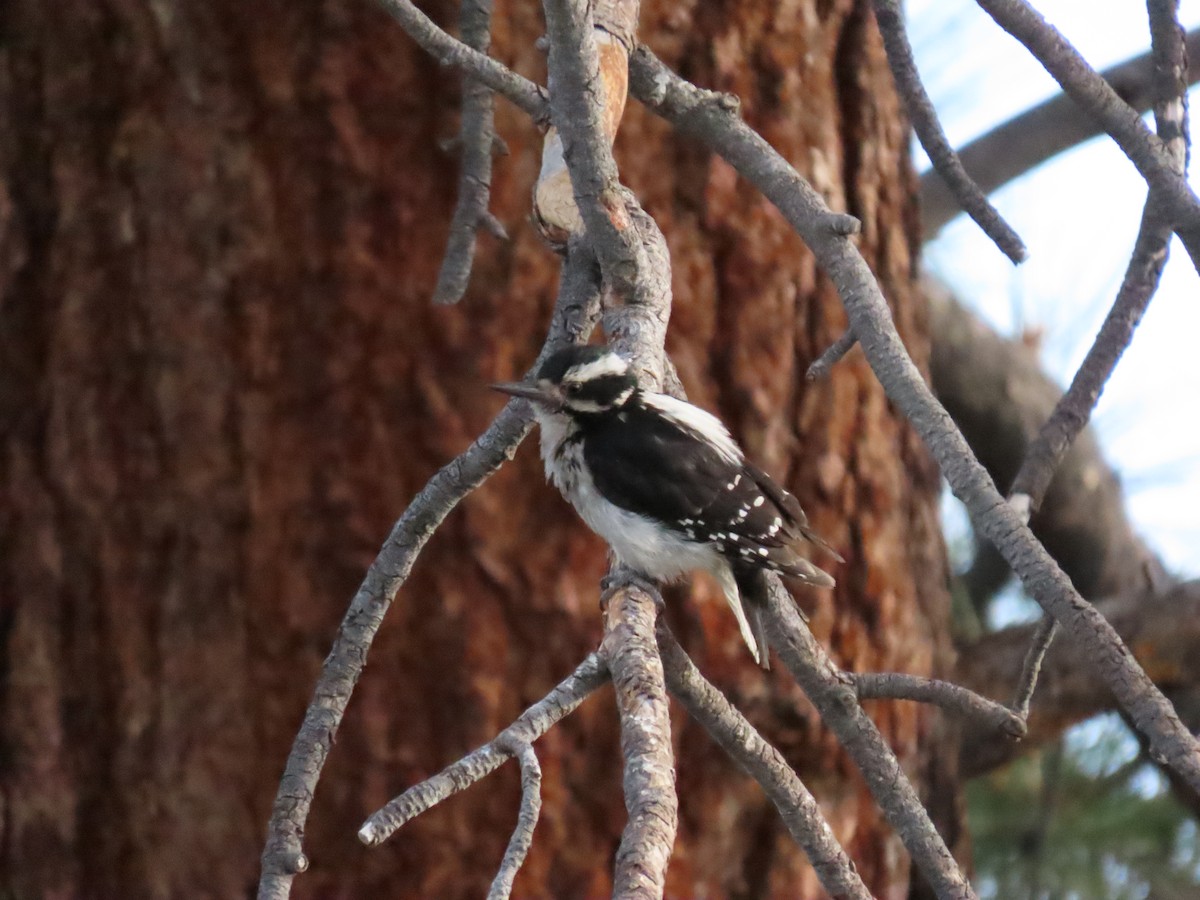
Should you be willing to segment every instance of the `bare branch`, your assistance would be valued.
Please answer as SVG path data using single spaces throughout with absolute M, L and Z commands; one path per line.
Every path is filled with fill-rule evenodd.
M 1013 263 L 1018 264 L 1028 258 L 1027 249 L 1019 236 L 987 199 L 985 194 L 969 175 L 945 135 L 931 101 L 920 79 L 906 30 L 899 0 L 874 0 L 874 9 L 888 59 L 898 91 L 903 99 L 913 127 L 935 170 L 945 183 L 961 207 Z
M 809 367 L 806 373 L 807 380 L 814 381 L 826 378 L 832 369 L 858 342 L 852 330 L 846 329 L 841 336 L 822 353 Z
M 1050 616 L 1043 616 L 1031 639 L 1029 648 L 1024 657 L 1019 678 L 1012 705 L 1013 711 L 1025 722 L 1028 718 L 1030 704 L 1037 685 L 1044 659 L 1058 631 L 1058 623 Z
M 982 190 L 989 194 L 1058 154 L 1103 133 L 1094 118 L 1064 93 L 1051 98 L 987 132 L 956 151 L 965 169 Z M 1140 113 L 1150 108 L 1155 99 L 1153 62 L 1150 52 L 1104 70 L 1101 74 L 1120 98 Z M 924 239 L 928 240 L 962 211 L 958 202 L 939 175 L 931 170 L 922 175 L 920 181 L 920 206 Z M 1185 38 L 1188 59 L 1200 58 L 1200 28 L 1187 33 Z M 1200 77 L 1200 67 L 1191 67 L 1185 76 L 1191 85 Z
M 369 648 L 387 610 L 430 536 L 455 506 L 510 458 L 531 427 L 531 414 L 524 401 L 511 401 L 483 434 L 465 452 L 438 471 L 415 498 L 393 528 L 351 602 L 323 667 L 311 703 L 291 749 L 274 803 L 263 853 L 259 900 L 287 898 L 293 878 L 308 867 L 300 841 L 319 776 L 354 687 L 364 667 Z M 599 303 L 597 271 L 593 259 L 579 251 L 564 264 L 557 303 L 539 362 L 560 347 L 584 341 L 594 326 Z
M 1158 194 L 1151 188 L 1146 201 L 1135 245 L 1122 286 L 1092 345 L 1070 384 L 1027 452 L 1010 491 L 1010 498 L 1026 504 L 1026 514 L 1040 507 L 1053 476 L 1072 443 L 1086 425 L 1104 387 L 1132 338 L 1135 330 L 1156 291 L 1167 259 L 1172 230 L 1159 209 Z M 1183 178 L 1188 153 L 1187 116 L 1186 51 L 1178 22 L 1176 0 L 1148 0 L 1152 42 L 1152 57 L 1157 76 L 1154 109 L 1157 132 L 1165 147 L 1172 170 Z M 1037 683 L 1041 662 L 1059 628 L 1049 615 L 1037 630 L 1024 664 L 1013 706 L 1024 718 Z
M 497 227 L 502 235 L 504 228 L 488 210 L 491 180 L 493 148 L 496 137 L 494 126 L 492 89 L 468 76 L 464 76 L 459 145 L 462 151 L 457 204 L 452 217 L 448 242 L 433 297 L 435 304 L 452 304 L 461 299 L 468 286 L 475 249 L 477 228 L 483 227 L 495 234 Z M 490 45 L 492 0 L 462 0 L 460 11 L 460 33 L 464 45 L 486 54 Z
M 657 631 L 658 646 L 663 660 L 668 689 L 742 770 L 756 780 L 776 807 L 790 834 L 807 855 L 822 886 L 831 897 L 870 900 L 871 895 L 859 877 L 854 865 L 841 847 L 821 812 L 818 803 L 776 748 L 769 744 L 717 688 L 707 681 L 681 647 L 661 619 Z
M 379 0 L 380 4 L 424 50 L 444 65 L 455 66 L 513 103 L 532 117 L 536 123 L 544 122 L 547 115 L 546 91 L 542 88 L 493 59 L 446 34 L 409 0 Z
M 1149 131 L 1136 111 L 1124 102 L 1101 76 L 1093 70 L 1069 42 L 1024 0 L 977 0 L 978 4 L 1006 31 L 1023 44 L 1073 100 L 1093 116 L 1133 163 L 1163 206 L 1195 265 L 1200 269 L 1200 201 L 1173 164 L 1172 156 L 1159 137 Z
M 1040 506 L 1058 465 L 1077 435 L 1086 425 L 1104 387 L 1129 343 L 1157 288 L 1166 261 L 1172 230 L 1157 210 L 1157 194 L 1152 190 L 1147 198 L 1137 239 L 1121 288 L 1092 345 L 1069 386 L 1027 452 L 1010 493 L 1029 495 L 1034 511 Z M 1155 68 L 1168 83 L 1161 86 L 1155 106 L 1156 125 L 1174 172 L 1182 178 L 1187 154 L 1185 48 L 1175 17 L 1174 3 L 1150 2 Z
M 1033 696 L 1027 720 L 1027 736 L 1020 742 L 995 741 L 995 732 L 970 720 L 964 728 L 961 760 L 964 776 L 970 777 L 992 769 L 1058 738 L 1067 727 L 1097 714 L 1118 709 L 1110 688 L 1092 675 L 1087 650 L 1068 640 L 1060 640 L 1045 653 L 1039 691 Z M 1181 696 L 1200 688 L 1200 602 L 1200 580 L 1165 588 L 1160 594 L 1138 589 L 1099 602 L 1096 606 L 1135 652 L 1141 665 L 1170 696 Z M 954 674 L 955 681 L 977 692 L 997 694 L 1011 690 L 1015 672 L 1019 670 L 1040 622 L 989 633 L 961 650 Z
M 548 69 L 552 88 L 551 105 L 553 123 L 560 133 L 575 200 L 592 246 L 604 272 L 605 282 L 627 306 L 647 307 L 659 305 L 651 296 L 653 267 L 648 264 L 638 238 L 642 228 L 631 227 L 631 210 L 640 209 L 632 195 L 620 185 L 618 172 L 606 134 L 603 117 L 600 63 L 587 4 L 568 0 L 547 0 L 545 7 L 549 40 Z M 655 335 L 649 341 L 661 348 L 663 341 Z M 655 384 L 661 376 L 661 367 L 653 373 Z M 660 322 L 664 338 L 666 318 Z
M 833 732 L 859 770 L 889 824 L 894 828 L 915 864 L 941 900 L 976 897 L 973 890 L 942 839 L 890 747 L 860 705 L 853 685 L 846 679 L 807 628 L 792 599 L 775 574 L 769 575 L 770 591 L 767 625 L 769 642 L 819 712 L 823 723 Z
M 997 546 L 1032 596 L 1063 625 L 1065 632 L 1084 649 L 1093 667 L 1151 742 L 1155 753 L 1165 760 L 1200 790 L 1200 749 L 1169 703 L 1140 668 L 1114 630 L 1079 594 L 1013 509 L 1001 497 L 944 409 L 938 404 L 902 344 L 888 313 L 888 307 L 868 266 L 851 242 L 821 226 L 826 209 L 823 200 L 779 154 L 748 126 L 711 102 L 709 95 L 678 78 L 644 48 L 639 48 L 631 63 L 633 90 L 652 110 L 673 122 L 681 132 L 703 139 L 771 200 L 800 234 L 836 287 L 868 360 L 889 397 L 921 435 L 957 497 L 965 503 L 978 530 Z
M 979 724 L 1014 738 L 1022 736 L 1025 730 L 1024 722 L 1008 708 L 960 685 L 940 680 L 899 673 L 847 673 L 859 699 L 899 699 L 931 704 L 974 720 Z
M 601 655 L 592 653 L 545 697 L 532 706 L 495 738 L 430 778 L 411 787 L 368 818 L 357 834 L 364 844 L 375 846 L 386 840 L 399 828 L 417 816 L 485 777 L 514 755 L 513 749 L 532 744 L 552 727 L 576 709 L 588 695 L 608 680 L 608 670 Z
M 996 484 L 1011 484 L 1029 445 L 1062 396 L 1062 388 L 1041 369 L 1036 352 L 1021 341 L 1004 338 L 955 300 L 945 286 L 927 278 L 921 284 L 929 306 L 932 339 L 930 365 L 933 388 Z M 1152 553 L 1138 537 L 1128 517 L 1119 479 L 1103 456 L 1097 437 L 1090 428 L 1082 431 L 1060 466 L 1038 514 L 1030 520 L 1034 533 L 1065 571 L 1083 598 L 1093 600 L 1146 587 L 1145 569 L 1162 569 Z M 1010 567 L 985 540 L 981 544 L 981 564 L 994 557 L 1006 576 L 1012 576 Z
M 624 790 L 628 820 L 616 855 L 613 888 L 613 898 L 662 898 L 666 872 L 675 837 L 678 814 L 669 712 L 662 665 L 655 639 L 655 623 L 662 601 L 658 594 L 626 580 L 606 592 L 605 633 L 600 652 L 611 672 L 621 724 L 621 746 L 625 763 Z
M 497 744 L 503 741 L 502 749 L 519 762 L 521 770 L 522 798 L 517 824 L 511 837 L 498 872 L 492 883 L 487 896 L 488 900 L 508 900 L 516 875 L 524 861 L 530 847 L 541 809 L 541 768 L 531 743 L 506 736 L 497 737 Z

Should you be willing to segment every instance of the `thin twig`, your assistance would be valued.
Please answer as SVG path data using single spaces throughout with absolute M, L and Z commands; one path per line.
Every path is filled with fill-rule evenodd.
M 954 683 L 901 673 L 847 673 L 860 699 L 897 699 L 932 704 L 974 720 L 983 726 L 992 728 L 1017 739 L 1025 733 L 1025 723 L 1010 709 L 977 693 Z
M 621 724 L 621 744 L 624 761 L 624 792 L 628 819 L 616 855 L 613 882 L 613 898 L 661 898 L 664 892 L 666 871 L 675 837 L 678 811 L 669 712 L 662 665 L 655 638 L 655 623 L 662 599 L 641 586 L 625 582 L 606 593 L 605 632 L 600 651 L 611 673 Z
M 1063 92 L 993 128 L 956 151 L 966 170 L 979 187 L 989 194 L 1056 155 L 1103 133 L 1096 120 Z M 1154 86 L 1154 66 L 1151 54 L 1147 53 L 1104 70 L 1100 74 L 1119 96 L 1139 114 L 1149 109 L 1157 96 Z M 929 170 L 920 177 L 920 205 L 923 235 L 926 240 L 932 239 L 940 229 L 961 212 L 959 204 L 936 172 Z M 1200 58 L 1200 29 L 1193 29 L 1185 35 L 1188 59 Z M 1200 68 L 1192 67 L 1187 74 L 1188 83 L 1195 83 L 1200 75 Z
M 602 656 L 592 652 L 573 672 L 542 699 L 528 709 L 495 738 L 426 780 L 412 786 L 369 817 L 358 832 L 361 842 L 371 846 L 378 845 L 389 838 L 396 830 L 417 816 L 485 777 L 513 755 L 512 747 L 532 744 L 553 726 L 575 710 L 587 696 L 608 680 L 608 670 Z
M 1011 488 L 1010 502 L 1017 502 L 1019 508 L 1036 511 L 1040 506 L 1060 464 L 1079 433 L 1085 428 L 1105 386 L 1133 338 L 1134 332 L 1156 291 L 1167 260 L 1172 229 L 1159 210 L 1158 195 L 1152 188 L 1147 196 L 1136 241 L 1121 288 L 1094 341 L 1070 384 L 1028 449 Z M 1151 55 L 1156 73 L 1154 110 L 1157 133 L 1162 140 L 1174 172 L 1183 177 L 1188 156 L 1186 50 L 1174 0 L 1148 0 L 1152 46 Z M 1043 659 L 1058 630 L 1056 621 L 1047 616 L 1038 628 L 1024 662 L 1012 706 L 1023 718 L 1027 717 Z
M 929 304 L 931 332 L 934 336 L 929 364 L 934 393 L 948 410 L 996 484 L 1010 485 L 1039 424 L 1048 418 L 1064 390 L 1038 368 L 1035 352 L 1019 341 L 1005 339 L 955 301 L 945 286 L 926 278 L 921 289 Z M 1146 567 L 1159 568 L 1158 560 L 1137 535 L 1127 515 L 1116 474 L 1102 456 L 1095 434 L 1085 430 L 1074 443 L 1050 488 L 1039 515 L 1035 534 L 1061 563 L 1081 596 L 1091 601 L 1142 588 L 1147 582 Z M 1012 575 L 1010 566 L 988 541 L 976 532 L 977 564 L 1001 570 L 995 577 L 1001 582 Z
M 968 174 L 945 134 L 929 97 L 921 81 L 907 34 L 899 0 L 874 0 L 874 7 L 887 58 L 899 93 L 904 101 L 912 125 L 935 170 L 944 181 L 962 208 L 1013 263 L 1019 264 L 1028 257 L 1027 249 L 1018 234 L 1003 218 Z
M 1042 664 L 1058 630 L 1058 623 L 1050 616 L 1044 615 L 1035 631 L 1025 656 L 1011 708 L 1023 721 L 1027 721 L 1031 702 L 1040 675 Z
M 465 452 L 437 472 L 414 499 L 393 528 L 351 602 L 323 668 L 306 715 L 293 744 L 274 803 L 261 863 L 260 900 L 281 900 L 289 895 L 293 877 L 308 867 L 300 841 L 319 776 L 354 687 L 364 667 L 368 651 L 385 614 L 428 539 L 457 503 L 495 472 L 512 455 L 531 427 L 531 414 L 525 401 L 511 401 L 483 434 Z M 594 259 L 582 252 L 569 257 L 563 268 L 558 299 L 539 362 L 560 347 L 585 340 L 595 324 L 599 304 L 598 277 Z
M 851 329 L 847 328 L 840 337 L 825 350 L 808 368 L 806 374 L 807 380 L 814 381 L 826 378 L 832 369 L 857 343 L 857 339 Z
M 767 742 L 744 716 L 700 672 L 661 619 L 657 631 L 658 646 L 662 657 L 668 689 L 739 767 L 758 782 L 777 809 L 790 834 L 807 855 L 822 886 L 831 897 L 868 900 L 871 896 L 825 819 L 816 800 L 777 749 Z
M 492 883 L 486 900 L 508 900 L 516 876 L 528 853 L 541 809 L 541 768 L 531 742 L 506 738 L 502 748 L 519 762 L 521 770 L 522 797 L 517 824 L 510 839 L 499 870 Z
M 548 115 L 547 98 L 545 90 L 492 58 L 455 39 L 442 30 L 408 0 L 379 0 L 380 4 L 423 49 L 444 65 L 455 66 L 513 103 L 532 117 L 536 123 L 543 123 Z
M 1121 288 L 1092 345 L 1069 386 L 1031 444 L 1012 486 L 1012 494 L 1028 496 L 1032 510 L 1038 509 L 1063 458 L 1078 435 L 1086 426 L 1104 387 L 1129 344 L 1157 288 L 1166 260 L 1172 229 L 1156 214 L 1152 195 L 1147 200 L 1135 246 Z
M 1148 195 L 1135 245 L 1120 290 L 1093 343 L 1069 386 L 1029 449 L 1012 486 L 1012 493 L 1028 495 L 1033 509 L 1038 509 L 1062 458 L 1087 423 L 1103 389 L 1128 345 L 1158 286 L 1167 257 L 1172 230 L 1158 210 L 1158 196 L 1153 189 Z M 1172 0 L 1150 0 L 1148 7 L 1151 21 L 1152 57 L 1158 78 L 1154 106 L 1156 126 L 1173 171 L 1182 177 L 1187 159 L 1186 74 L 1186 50 Z
M 463 76 L 461 122 L 458 144 L 461 150 L 457 204 L 451 220 L 448 242 L 433 297 L 436 304 L 453 304 L 462 298 L 468 286 L 475 250 L 477 229 L 482 227 L 492 230 L 498 225 L 502 234 L 503 227 L 488 210 L 492 170 L 493 147 L 495 139 L 492 90 L 472 77 Z M 484 54 L 489 50 L 491 35 L 492 0 L 462 0 L 460 10 L 460 34 L 464 44 Z
M 851 242 L 821 226 L 827 207 L 817 193 L 764 139 L 735 117 L 711 102 L 710 95 L 679 78 L 642 46 L 631 59 L 632 91 L 653 111 L 672 122 L 680 132 L 703 140 L 772 201 L 805 241 L 837 289 L 868 360 L 891 401 L 905 414 L 940 466 L 955 495 L 964 502 L 978 530 L 996 545 L 1024 584 L 1028 593 L 1061 623 L 1066 633 L 1084 649 L 1095 669 L 1152 744 L 1154 751 L 1200 791 L 1200 748 L 1171 705 L 1137 663 L 1114 630 L 1094 608 L 1080 597 L 1062 571 L 999 493 L 942 406 L 937 402 L 900 340 L 879 287 L 864 259 Z
M 1087 650 L 1065 637 L 1052 646 L 1043 660 L 1039 692 L 1029 711 L 1028 732 L 1021 742 L 995 740 L 995 731 L 978 727 L 975 722 L 964 722 L 960 768 L 965 779 L 986 773 L 1042 746 L 1070 725 L 1103 712 L 1121 712 L 1108 686 L 1093 675 Z M 1200 580 L 1166 587 L 1161 594 L 1134 586 L 1097 604 L 1097 609 L 1111 622 L 1128 646 L 1138 647 L 1139 660 L 1172 695 L 1174 703 L 1187 694 L 1187 685 L 1200 683 L 1195 647 L 1200 645 Z M 1012 673 L 1019 671 L 1041 621 L 987 633 L 963 648 L 955 667 L 954 680 L 978 692 L 1002 691 L 1012 681 Z M 1194 728 L 1200 719 L 1185 707 L 1179 709 L 1185 721 Z
M 593 248 L 604 272 L 605 282 L 625 304 L 645 305 L 640 295 L 647 289 L 644 266 L 635 263 L 639 255 L 638 229 L 630 227 L 629 208 L 637 204 L 620 184 L 618 170 L 603 128 L 598 54 L 588 5 L 574 0 L 547 0 L 544 4 L 549 42 L 548 69 L 551 86 L 551 119 L 560 133 L 575 200 Z
M 808 630 L 793 600 L 774 573 L 769 576 L 770 589 L 766 632 L 771 645 L 820 713 L 823 724 L 832 731 L 860 771 L 874 799 L 908 851 L 914 863 L 940 900 L 974 899 L 975 894 L 934 825 L 894 753 L 860 705 L 853 685 L 846 679 Z
M 1134 165 L 1161 202 L 1196 267 L 1200 271 L 1200 201 L 1173 164 L 1172 156 L 1158 136 L 1150 132 L 1139 116 L 1085 60 L 1069 42 L 1024 0 L 977 0 L 978 4 L 1006 31 L 1024 45 L 1075 102 L 1088 111 L 1103 127 Z

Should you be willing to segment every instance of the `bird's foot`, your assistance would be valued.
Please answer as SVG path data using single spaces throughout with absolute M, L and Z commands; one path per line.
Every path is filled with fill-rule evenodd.
M 608 605 L 614 595 L 620 590 L 627 587 L 633 587 L 649 595 L 653 600 L 660 613 L 665 605 L 658 584 L 641 573 L 622 567 L 612 568 L 601 580 L 601 590 L 600 603 L 602 612 L 607 610 Z

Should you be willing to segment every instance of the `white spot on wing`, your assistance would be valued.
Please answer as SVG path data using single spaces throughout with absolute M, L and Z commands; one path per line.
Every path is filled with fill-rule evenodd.
M 764 497 L 760 495 L 755 498 L 753 502 L 753 507 L 761 507 L 764 503 Z

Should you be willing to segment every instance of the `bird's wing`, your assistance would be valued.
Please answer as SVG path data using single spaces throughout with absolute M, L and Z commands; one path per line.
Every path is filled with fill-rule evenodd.
M 583 443 L 586 462 L 599 491 L 617 506 L 665 523 L 690 540 L 713 542 L 727 555 L 818 584 L 832 584 L 830 577 L 795 554 L 788 545 L 809 531 L 799 503 L 764 473 L 729 454 L 725 448 L 705 440 L 684 421 L 629 407 L 622 411 L 625 421 L 611 420 L 588 429 Z

